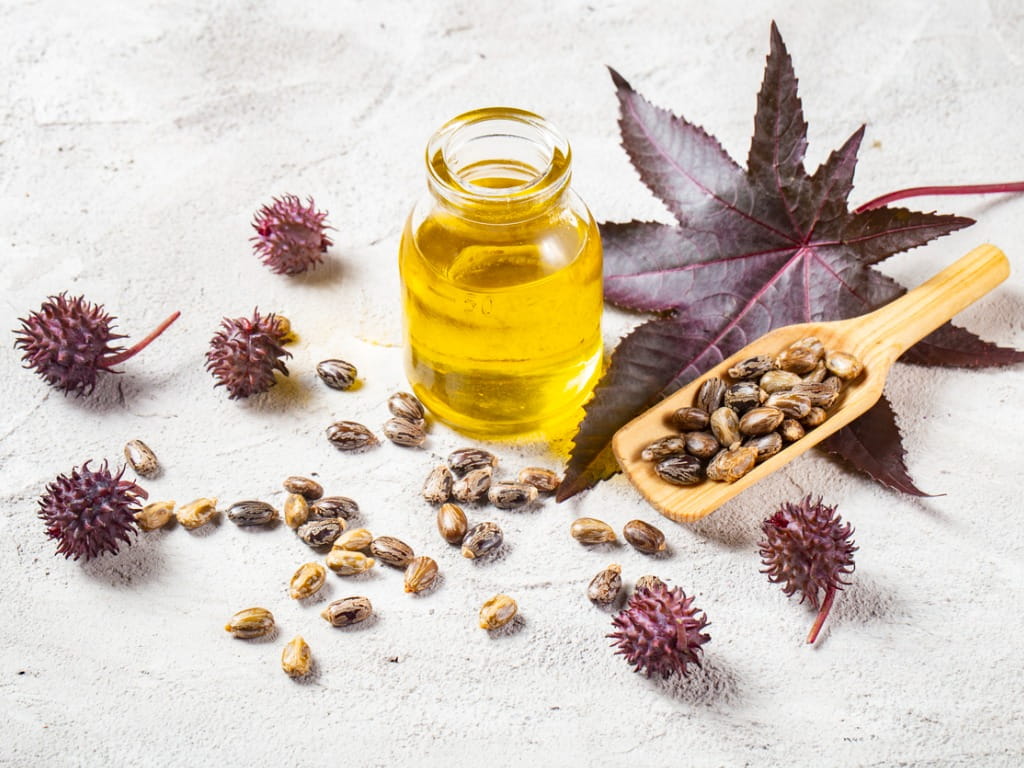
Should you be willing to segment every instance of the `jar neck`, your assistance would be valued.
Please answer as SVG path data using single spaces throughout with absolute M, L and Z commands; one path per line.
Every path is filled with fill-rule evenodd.
M 429 141 L 426 153 L 429 188 L 438 201 L 462 217 L 489 223 L 513 223 L 537 216 L 559 205 L 568 189 L 571 175 L 571 153 L 568 143 L 552 125 L 538 115 L 514 108 L 494 107 L 465 113 L 448 122 Z

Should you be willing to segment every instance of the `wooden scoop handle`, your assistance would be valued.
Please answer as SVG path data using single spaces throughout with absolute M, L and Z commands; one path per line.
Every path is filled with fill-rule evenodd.
M 919 286 L 898 299 L 875 311 L 854 320 L 850 332 L 861 339 L 871 341 L 873 359 L 891 363 L 910 347 L 940 326 L 950 318 L 990 291 L 1009 276 L 1010 266 L 1004 252 L 990 244 L 982 244 Z

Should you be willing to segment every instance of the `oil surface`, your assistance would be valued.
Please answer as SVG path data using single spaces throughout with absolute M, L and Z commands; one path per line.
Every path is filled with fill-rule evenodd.
M 598 231 L 592 219 L 566 206 L 538 213 L 525 221 L 467 220 L 459 212 L 437 207 L 417 224 L 415 212 L 407 224 L 400 251 L 405 319 L 407 373 L 417 395 L 436 416 L 469 433 L 496 436 L 539 430 L 563 421 L 588 395 L 600 367 L 602 347 L 600 320 L 602 308 L 601 249 Z M 513 187 L 519 180 L 475 179 L 475 185 L 496 188 Z

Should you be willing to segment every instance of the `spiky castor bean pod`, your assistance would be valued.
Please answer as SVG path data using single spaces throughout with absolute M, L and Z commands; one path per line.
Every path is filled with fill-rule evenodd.
M 648 678 L 654 673 L 666 677 L 674 673 L 686 675 L 690 664 L 701 666 L 699 654 L 710 636 L 702 631 L 708 624 L 706 615 L 693 606 L 693 598 L 685 595 L 681 588 L 670 589 L 662 583 L 638 590 L 630 598 L 628 605 L 612 620 L 617 631 L 608 635 L 619 649 L 615 652 L 624 656 L 637 672 L 644 672 Z
M 122 479 L 124 468 L 112 475 L 106 462 L 96 471 L 91 470 L 88 461 L 79 468 L 74 468 L 69 476 L 60 475 L 48 485 L 40 499 L 38 516 L 46 523 L 48 536 L 60 542 L 56 553 L 78 561 L 79 557 L 89 560 L 105 552 L 116 553 L 122 543 L 131 544 L 131 536 L 137 532 L 135 514 L 141 510 L 140 500 L 148 497 L 146 491 L 134 483 Z
M 207 368 L 217 380 L 216 386 L 225 386 L 231 399 L 245 398 L 266 391 L 276 383 L 275 370 L 288 376 L 288 370 L 282 358 L 291 356 L 282 346 L 286 333 L 275 314 L 262 315 L 255 309 L 252 318 L 223 319 L 219 330 L 210 341 L 210 348 L 206 354 Z
M 39 310 L 20 320 L 22 328 L 14 331 L 16 336 L 15 347 L 22 350 L 25 367 L 33 369 L 50 385 L 64 392 L 81 396 L 90 394 L 94 389 L 99 372 L 120 373 L 110 369 L 141 351 L 181 315 L 176 311 L 139 343 L 128 349 L 112 344 L 125 335 L 113 333 L 112 326 L 115 318 L 107 313 L 101 305 L 90 303 L 82 296 L 68 298 L 65 292 L 47 298 Z
M 329 228 L 325 223 L 327 213 L 318 211 L 312 198 L 307 198 L 308 205 L 304 206 L 296 195 L 285 195 L 280 198 L 273 198 L 272 204 L 263 206 L 256 215 L 252 224 L 257 234 L 251 238 L 255 254 L 275 273 L 292 275 L 301 273 L 318 265 L 322 260 L 322 255 L 332 243 L 324 231 Z
M 853 532 L 852 526 L 843 523 L 834 506 L 824 505 L 820 496 L 815 502 L 809 495 L 796 504 L 784 503 L 776 513 L 761 524 L 765 538 L 759 545 L 765 572 L 772 583 L 779 583 L 788 597 L 800 591 L 802 603 L 806 599 L 819 613 L 807 639 L 808 644 L 814 642 L 830 610 L 837 590 L 848 583 L 842 578 L 854 571 L 853 553 L 858 549 L 850 538 Z

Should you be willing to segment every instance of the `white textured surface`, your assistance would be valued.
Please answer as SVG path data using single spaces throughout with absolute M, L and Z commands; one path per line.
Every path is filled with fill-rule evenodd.
M 571 517 L 589 513 L 619 526 L 632 517 L 655 518 L 620 477 L 559 508 L 550 502 L 529 515 L 472 510 L 504 525 L 509 546 L 498 562 L 469 563 L 441 541 L 417 488 L 433 461 L 466 440 L 436 425 L 424 453 L 387 446 L 358 457 L 339 455 L 321 437 L 328 421 L 348 417 L 379 426 L 387 394 L 402 386 L 395 253 L 402 220 L 423 186 L 422 148 L 433 127 L 465 109 L 499 102 L 534 109 L 561 125 L 576 149 L 576 187 L 602 221 L 662 215 L 618 148 L 615 95 L 603 65 L 612 64 L 648 97 L 705 125 L 737 157 L 744 157 L 773 16 L 793 53 L 810 127 L 813 164 L 863 122 L 869 124 L 854 202 L 904 186 L 1024 177 L 1024 15 L 1015 1 L 833 4 L 779 2 L 753 10 L 750 3 L 204 2 L 0 3 L 0 329 L 64 288 L 106 304 L 135 339 L 175 308 L 184 315 L 168 333 L 87 400 L 64 399 L 21 368 L 9 341 L 0 344 L 0 596 L 0 763 L 12 765 L 962 765 L 1020 765 L 1024 740 L 1020 440 L 1024 371 L 896 371 L 889 389 L 906 433 L 910 470 L 923 488 L 947 495 L 923 501 L 898 497 L 816 455 L 803 459 L 696 526 L 664 525 L 672 554 L 655 562 L 627 548 L 585 551 L 566 535 Z M 178 528 L 145 536 L 118 556 L 83 565 L 56 559 L 35 515 L 35 500 L 48 480 L 87 459 L 118 459 L 122 443 L 137 436 L 151 443 L 167 470 L 147 486 L 154 498 L 280 496 L 278 481 L 289 473 L 317 473 L 329 490 L 355 496 L 372 531 L 399 536 L 440 561 L 445 581 L 435 593 L 417 599 L 401 593 L 401 574 L 384 569 L 357 583 L 329 577 L 328 597 L 366 593 L 379 611 L 372 625 L 336 631 L 286 594 L 286 580 L 311 553 L 285 529 L 252 533 L 227 524 L 193 534 Z M 628 582 L 653 571 L 695 594 L 713 623 L 703 672 L 666 683 L 636 676 L 606 647 L 610 618 L 582 596 L 590 576 L 610 562 L 621 562 Z M 802 644 L 813 615 L 758 574 L 758 523 L 778 502 L 820 490 L 856 527 L 857 571 L 816 648 Z M 912 285 L 986 239 L 1006 248 L 1017 272 L 961 321 L 1004 344 L 1024 345 L 1024 200 L 973 198 L 914 202 L 979 218 L 976 227 L 892 260 L 886 270 Z M 203 370 L 203 354 L 220 316 L 248 313 L 254 305 L 288 314 L 300 335 L 289 381 L 252 403 L 230 402 Z M 327 267 L 297 280 L 273 276 L 250 256 L 248 221 L 259 204 L 279 193 L 313 194 L 338 229 Z M 272 608 L 282 630 L 273 642 L 235 642 L 221 630 L 227 615 L 252 603 Z M 478 604 L 499 590 L 518 598 L 525 623 L 515 633 L 492 638 L 474 626 Z M 312 682 L 296 685 L 277 668 L 282 643 L 297 632 L 309 639 L 320 671 Z M 312 373 L 315 360 L 337 355 L 357 363 L 366 381 L 357 393 L 328 392 Z M 499 446 L 504 468 L 558 461 L 540 446 Z M 609 315 L 606 334 L 612 343 L 631 320 Z

